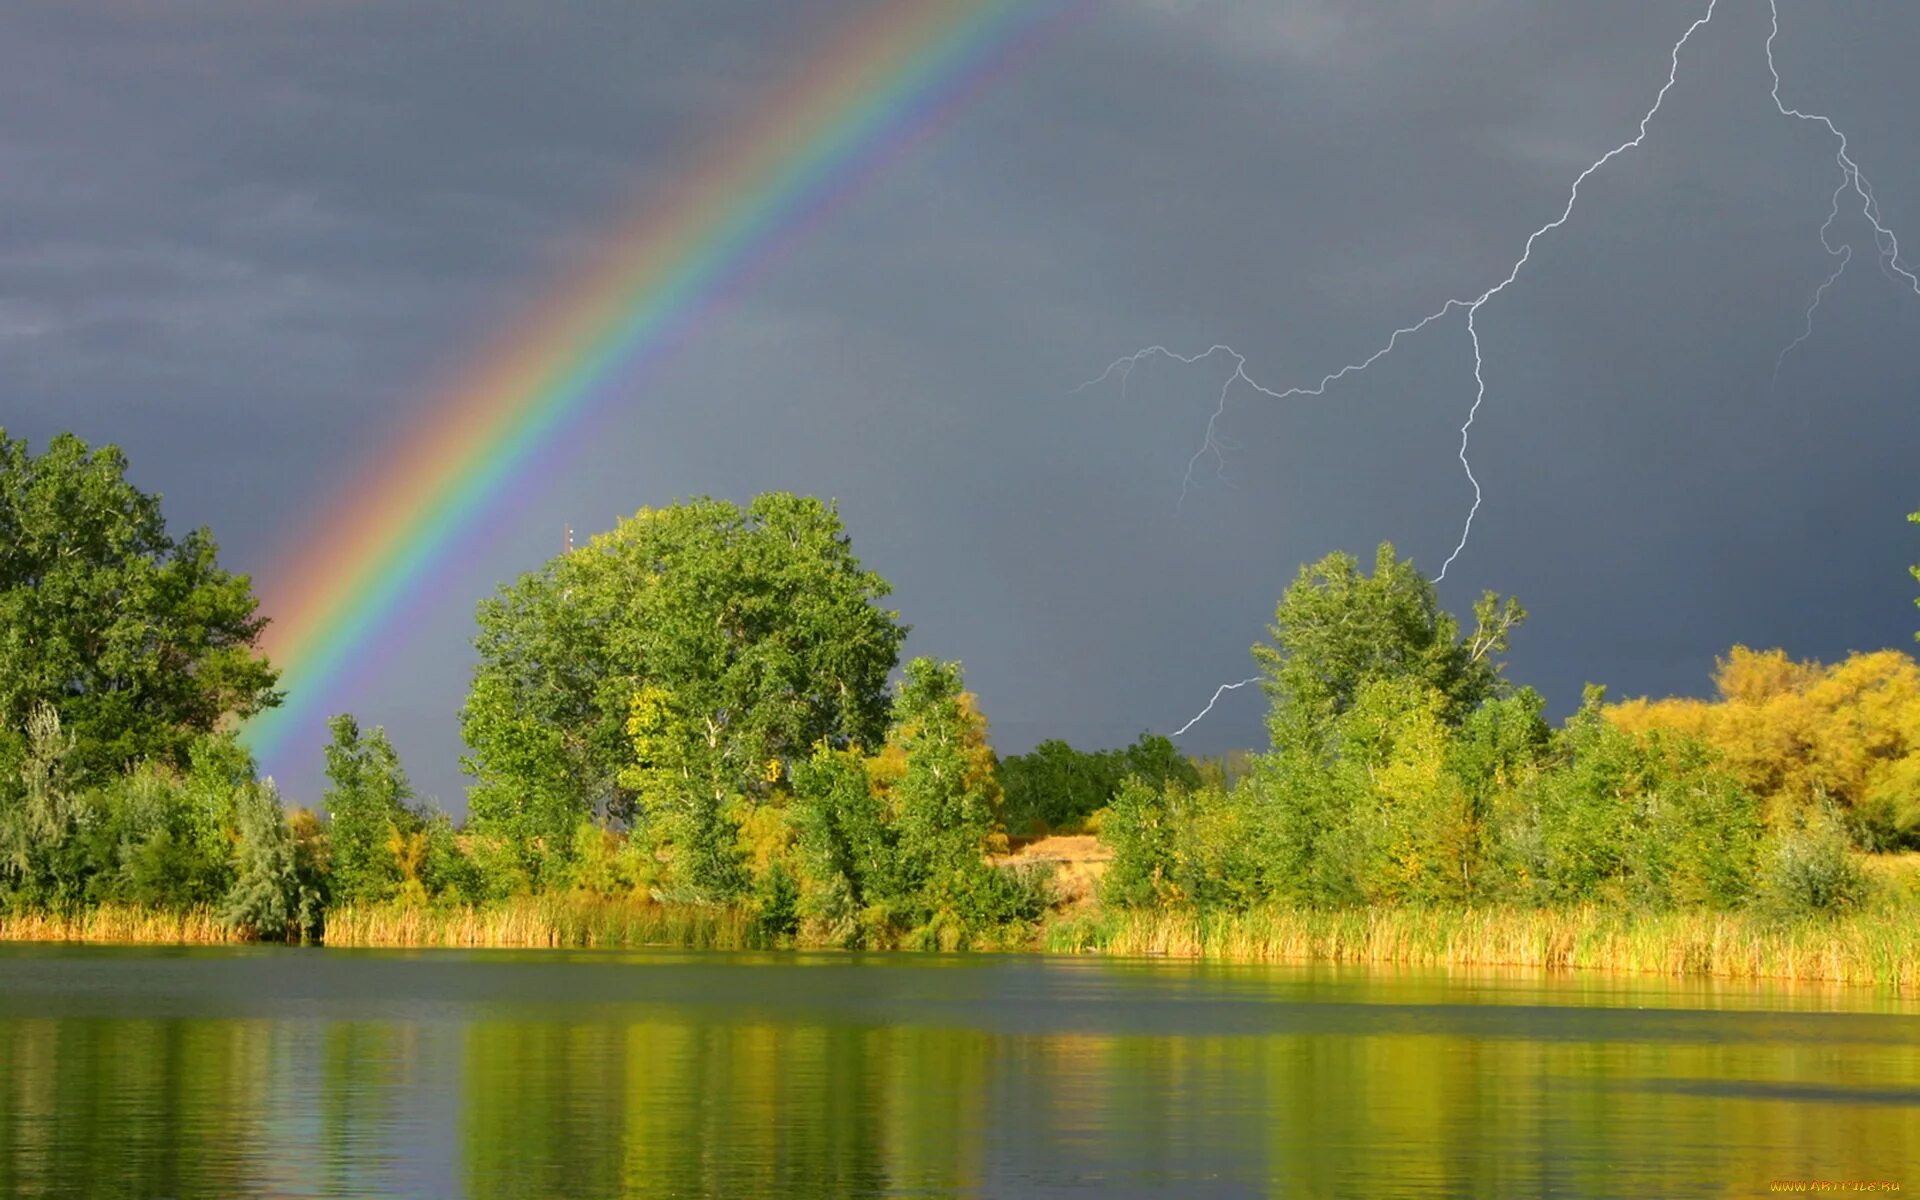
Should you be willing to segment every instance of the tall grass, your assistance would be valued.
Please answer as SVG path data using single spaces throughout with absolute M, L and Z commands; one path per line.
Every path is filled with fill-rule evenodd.
M 1258 909 L 1239 914 L 1160 909 L 1108 912 L 1061 920 L 1044 931 L 1044 948 L 1050 951 L 1165 956 L 1260 962 L 1316 961 L 1430 966 L 1501 965 L 1554 969 L 1584 969 L 1870 985 L 1920 990 L 1920 925 L 1912 911 L 1883 908 L 1840 916 L 1776 920 L 1748 913 L 1626 911 L 1585 906 L 1567 909 L 1454 909 L 1383 908 L 1346 910 Z
M 484 906 L 429 907 L 399 903 L 339 907 L 328 912 L 324 940 L 327 945 L 379 947 L 552 947 L 565 948 L 667 946 L 696 949 L 758 949 L 772 945 L 748 915 L 735 908 L 657 904 L 652 902 L 560 894 L 520 897 Z
M 168 910 L 122 905 L 107 905 L 71 912 L 32 912 L 12 913 L 0 911 L 0 941 L 195 944 L 231 943 L 252 940 L 248 934 L 228 928 L 210 908 Z
M 1920 992 L 1920 913 L 1913 904 L 1886 902 L 1840 916 L 1775 919 L 1753 912 L 1636 912 L 1612 907 L 1439 909 L 1391 908 L 1328 910 L 1261 908 L 1237 914 L 1184 909 L 1086 910 L 1054 917 L 1032 935 L 1010 928 L 1006 937 L 975 940 L 998 949 L 1263 962 L 1323 962 L 1419 966 L 1514 966 L 1550 970 L 1577 969 L 1866 985 Z M 744 910 L 569 895 L 528 896 L 484 906 L 431 907 L 399 903 L 337 908 L 328 914 L 324 942 L 333 946 L 766 949 L 792 940 L 769 937 Z M 181 944 L 229 943 L 247 940 L 206 909 L 171 911 L 105 906 L 76 913 L 0 913 L 0 941 L 70 941 Z

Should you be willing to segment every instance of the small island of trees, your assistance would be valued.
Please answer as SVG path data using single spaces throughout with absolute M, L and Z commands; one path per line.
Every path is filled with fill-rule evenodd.
M 324 793 L 312 808 L 287 806 L 235 736 L 244 720 L 282 700 L 248 579 L 221 569 L 208 531 L 169 536 L 156 498 L 130 485 L 121 453 L 62 435 L 38 455 L 0 430 L 0 937 L 150 940 L 286 939 L 348 944 L 976 948 L 1607 967 L 1915 985 L 1920 966 L 1920 665 L 1894 649 L 1824 665 L 1736 646 L 1719 662 L 1716 699 L 1608 701 L 1599 687 L 1556 729 L 1539 694 L 1506 678 L 1502 656 L 1527 619 L 1517 599 L 1485 594 L 1465 624 L 1441 607 L 1431 581 L 1384 543 L 1370 565 L 1339 552 L 1301 569 L 1253 653 L 1269 703 L 1267 749 L 1218 761 L 1192 761 L 1159 735 L 1120 749 L 1084 752 L 1056 740 L 1001 758 L 957 662 L 898 659 L 907 631 L 828 502 L 775 492 L 743 506 L 709 498 L 642 511 L 479 603 L 478 662 L 461 717 L 472 784 L 464 823 L 417 799 L 387 735 L 344 714 L 331 720 Z

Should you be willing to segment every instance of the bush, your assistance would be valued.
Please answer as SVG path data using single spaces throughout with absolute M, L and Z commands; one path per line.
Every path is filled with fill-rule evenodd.
M 464 851 L 450 819 L 445 813 L 436 811 L 427 816 L 422 832 L 425 842 L 422 881 L 431 898 L 463 904 L 477 904 L 486 897 L 486 881 L 479 865 Z
M 1865 896 L 1868 882 L 1852 854 L 1842 819 L 1830 806 L 1809 810 L 1795 825 L 1772 836 L 1764 850 L 1760 899 L 1764 910 L 1783 917 L 1839 911 L 1857 905 Z
M 1174 860 L 1173 832 L 1169 824 L 1165 795 L 1138 777 L 1127 778 L 1109 805 L 1100 825 L 1100 839 L 1115 854 L 1101 881 L 1101 898 L 1107 903 L 1120 906 L 1140 906 L 1157 902 L 1170 884 Z
M 1735 908 L 1747 902 L 1754 892 L 1763 826 L 1758 799 L 1731 776 L 1718 769 L 1706 748 L 1690 739 L 1654 738 L 1648 748 L 1649 763 L 1624 856 L 1630 898 L 1645 906 Z

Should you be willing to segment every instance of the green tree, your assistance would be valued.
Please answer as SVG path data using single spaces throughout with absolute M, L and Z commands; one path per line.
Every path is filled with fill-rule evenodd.
M 1124 779 L 1133 774 L 1157 790 L 1175 782 L 1191 790 L 1200 785 L 1200 770 L 1164 735 L 1144 733 L 1125 749 L 1085 752 L 1057 739 L 1044 740 L 1028 753 L 1000 759 L 999 775 L 1004 791 L 1005 822 L 1010 833 L 1026 836 L 1073 829 L 1115 798 Z
M 479 665 L 462 720 L 476 782 L 469 802 L 475 831 L 527 850 L 529 875 L 539 878 L 546 855 L 564 859 L 578 818 L 602 814 L 675 846 L 689 876 L 680 882 L 714 895 L 733 894 L 743 881 L 730 859 L 736 806 L 758 802 L 822 738 L 834 746 L 877 744 L 887 725 L 886 681 L 906 630 L 880 602 L 891 589 L 855 558 L 835 507 L 815 499 L 774 492 L 745 508 L 710 498 L 641 513 L 502 590 L 479 608 Z
M 221 903 L 221 918 L 230 926 L 266 938 L 299 938 L 319 933 L 326 900 L 311 878 L 304 877 L 298 862 L 295 840 L 277 794 L 270 781 L 247 784 L 237 795 L 236 814 L 235 881 Z
M 1555 734 L 1543 766 L 1520 787 L 1519 803 L 1503 821 L 1504 857 L 1522 895 L 1553 902 L 1604 901 L 1653 907 L 1694 906 L 1731 907 L 1746 902 L 1755 887 L 1763 827 L 1759 802 L 1710 747 L 1690 736 L 1663 729 L 1637 735 L 1622 729 L 1605 715 L 1603 688 L 1588 687 L 1581 709 Z
M 401 763 L 382 727 L 364 733 L 350 714 L 340 714 L 328 721 L 332 737 L 325 751 L 328 786 L 323 799 L 328 813 L 332 896 L 344 903 L 370 903 L 393 897 L 402 885 L 402 872 L 395 845 L 418 830 L 421 819 L 408 807 L 414 795 Z
M 850 946 L 874 939 L 892 927 L 895 909 L 905 907 L 895 847 L 897 831 L 888 822 L 864 761 L 856 750 L 836 749 L 821 742 L 810 759 L 796 765 L 792 773 L 791 815 L 796 831 L 800 889 L 799 916 L 831 943 Z
M 17 789 L 0 789 L 0 890 L 19 903 L 44 903 L 64 892 L 72 900 L 84 884 L 84 878 L 57 867 L 74 835 L 74 804 L 70 796 L 73 739 L 63 730 L 58 712 L 49 704 L 40 704 L 26 722 Z
M 1005 796 L 1006 818 L 1009 832 L 1022 836 L 1042 835 L 1067 828 L 1109 802 L 1124 775 L 1109 753 L 1079 751 L 1060 739 L 1043 740 L 1025 755 L 1009 755 L 1000 761 L 1000 776 Z
M 961 666 L 922 657 L 909 662 L 895 702 L 895 722 L 888 749 L 898 749 L 903 768 L 888 790 L 898 828 L 897 851 L 905 877 L 919 897 L 928 919 L 925 931 L 930 938 L 964 937 L 967 930 L 1001 919 L 1002 881 L 985 862 L 989 838 L 995 831 L 999 797 L 990 759 L 979 756 L 984 744 L 979 721 L 963 690 Z
M 1114 853 L 1100 883 L 1102 898 L 1106 903 L 1132 907 L 1152 904 L 1166 897 L 1175 868 L 1175 835 L 1165 792 L 1137 777 L 1127 777 L 1108 805 L 1108 812 L 1100 827 L 1099 837 Z
M 1474 631 L 1463 637 L 1457 620 L 1440 606 L 1432 583 L 1407 560 L 1397 559 L 1392 544 L 1380 544 L 1371 576 L 1363 573 L 1356 558 L 1339 551 L 1305 567 L 1280 599 L 1270 631 L 1274 643 L 1252 648 L 1273 705 L 1268 721 L 1276 746 L 1317 742 L 1332 721 L 1352 706 L 1362 686 L 1372 679 L 1406 680 L 1441 695 L 1443 719 L 1456 725 L 1484 700 L 1505 692 L 1498 656 L 1507 649 L 1510 635 L 1527 617 L 1516 600 L 1486 592 L 1474 608 Z
M 81 780 L 103 781 L 137 760 L 155 759 L 183 769 L 195 739 L 277 703 L 276 672 L 254 648 L 263 626 L 248 578 L 219 568 L 213 538 L 202 528 L 177 541 L 166 533 L 159 497 L 138 491 L 126 478 L 127 461 L 115 446 L 92 449 L 78 437 L 61 434 L 39 456 L 0 429 L 0 658 L 0 763 L 12 777 L 24 751 L 26 721 L 42 705 L 54 708 L 74 746 L 68 768 Z

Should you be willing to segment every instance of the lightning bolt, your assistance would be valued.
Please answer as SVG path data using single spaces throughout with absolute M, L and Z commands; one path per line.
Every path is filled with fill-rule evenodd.
M 1830 257 L 1837 257 L 1838 263 L 1815 291 L 1807 307 L 1802 332 L 1780 352 L 1775 364 L 1774 381 L 1789 354 L 1812 336 L 1814 316 L 1828 290 L 1838 281 L 1852 258 L 1852 244 L 1832 245 L 1829 234 L 1839 214 L 1842 195 L 1851 190 L 1860 198 L 1860 212 L 1872 229 L 1882 273 L 1895 282 L 1903 280 L 1916 295 L 1920 295 L 1920 277 L 1900 263 L 1898 235 L 1883 222 L 1871 185 L 1851 157 L 1848 137 L 1829 117 L 1790 106 L 1781 97 L 1782 80 L 1773 53 L 1779 34 L 1778 0 L 1769 0 L 1770 29 L 1764 47 L 1771 81 L 1770 97 L 1781 116 L 1821 125 L 1837 143 L 1835 159 L 1842 176 L 1831 197 L 1830 212 L 1818 231 L 1822 247 Z
M 1207 715 L 1225 692 L 1238 689 L 1260 681 L 1260 677 L 1256 676 L 1236 682 L 1226 683 L 1219 686 L 1205 707 L 1178 729 L 1173 731 L 1169 736 L 1174 737 L 1180 736 Z
M 1840 279 L 1851 259 L 1852 247 L 1847 242 L 1835 247 L 1829 240 L 1830 230 L 1839 213 L 1840 197 L 1849 187 L 1844 179 L 1833 191 L 1828 217 L 1819 230 L 1821 244 L 1829 256 L 1838 258 L 1837 265 L 1816 289 L 1805 311 L 1803 331 L 1782 349 L 1776 359 L 1773 374 L 1773 383 L 1777 386 L 1780 373 L 1787 357 L 1813 335 L 1814 316 L 1828 290 Z
M 1644 144 L 1651 125 L 1677 81 L 1682 50 L 1715 14 L 1720 0 L 1709 0 L 1705 12 L 1689 24 L 1669 52 L 1669 73 L 1631 136 L 1590 163 L 1574 179 L 1560 213 L 1531 232 L 1504 277 L 1471 299 L 1450 298 L 1414 323 L 1395 329 L 1375 352 L 1324 376 L 1315 384 L 1275 389 L 1260 383 L 1247 372 L 1247 357 L 1229 345 L 1217 344 L 1197 355 L 1183 355 L 1156 344 L 1115 360 L 1100 375 L 1074 388 L 1076 394 L 1119 375 L 1124 389 L 1127 378 L 1140 361 L 1158 355 L 1189 366 L 1225 353 L 1235 366 L 1222 385 L 1200 449 L 1190 459 L 1182 483 L 1182 502 L 1194 485 L 1194 470 L 1206 457 L 1224 461 L 1217 427 L 1224 415 L 1229 394 L 1237 384 L 1274 400 L 1322 396 L 1332 384 L 1365 370 L 1392 352 L 1405 339 L 1460 309 L 1474 358 L 1474 397 L 1462 425 L 1457 456 L 1474 494 L 1459 537 L 1435 578 L 1440 582 L 1465 550 L 1484 495 L 1468 456 L 1471 432 L 1486 395 L 1485 363 L 1478 322 L 1481 309 L 1516 281 L 1529 262 L 1537 242 L 1571 220 L 1585 182 L 1614 159 Z M 1804 331 L 1782 350 L 1775 363 L 1775 379 L 1788 354 L 1811 336 L 1815 313 L 1828 290 L 1838 281 L 1852 258 L 1852 245 L 1829 240 L 1844 196 L 1850 189 L 1860 200 L 1860 212 L 1872 228 L 1882 273 L 1903 281 L 1920 296 L 1920 277 L 1901 263 L 1897 234 L 1882 220 L 1872 187 L 1851 156 L 1848 139 L 1829 117 L 1789 106 L 1781 96 L 1782 81 L 1772 52 L 1779 33 L 1778 0 L 1768 0 L 1770 26 L 1764 49 L 1772 81 L 1771 97 L 1780 115 L 1820 125 L 1838 142 L 1835 157 L 1842 178 L 1832 195 L 1829 214 L 1819 229 L 1822 246 L 1838 263 L 1815 292 L 1805 312 Z M 1209 713 L 1224 692 L 1242 687 L 1253 680 L 1220 685 L 1204 709 L 1172 734 L 1179 737 Z
M 1257 382 L 1246 370 L 1247 357 L 1230 346 L 1218 343 L 1200 354 L 1184 355 L 1155 344 L 1114 360 L 1101 374 L 1073 388 L 1076 395 L 1119 375 L 1123 389 L 1135 365 L 1157 355 L 1188 366 L 1224 353 L 1234 361 L 1234 369 L 1223 385 L 1201 447 L 1190 460 L 1183 482 L 1182 499 L 1192 487 L 1192 469 L 1210 454 L 1218 458 L 1217 424 L 1224 414 L 1226 398 L 1236 382 L 1274 400 L 1324 396 L 1331 384 L 1364 371 L 1396 349 L 1401 340 L 1419 332 L 1458 309 L 1465 311 L 1467 331 L 1475 353 L 1475 398 L 1461 429 L 1462 439 L 1458 456 L 1475 495 L 1456 547 L 1435 578 L 1442 581 L 1470 538 L 1473 520 L 1484 498 L 1467 456 L 1471 429 L 1485 396 L 1484 366 L 1476 320 L 1480 309 L 1517 280 L 1540 239 L 1570 221 L 1585 181 L 1615 158 L 1643 144 L 1651 123 L 1677 81 L 1680 53 L 1696 32 L 1710 22 L 1720 0 L 1709 0 L 1706 13 L 1691 23 L 1671 49 L 1669 74 L 1638 124 L 1635 135 L 1606 152 L 1576 175 L 1560 213 L 1528 235 L 1520 254 L 1503 278 L 1471 299 L 1451 298 L 1417 321 L 1394 330 L 1381 347 L 1363 359 L 1326 374 L 1315 384 L 1276 389 Z

